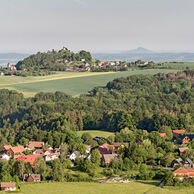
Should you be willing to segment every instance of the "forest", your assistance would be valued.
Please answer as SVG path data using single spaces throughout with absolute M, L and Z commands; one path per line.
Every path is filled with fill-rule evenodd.
M 185 129 L 189 132 L 194 132 L 194 90 L 193 86 L 194 75 L 194 71 L 184 71 L 176 74 L 136 75 L 125 78 L 119 78 L 107 83 L 106 87 L 101 87 L 95 88 L 87 94 L 74 98 L 61 92 L 51 93 L 40 93 L 32 98 L 24 98 L 22 94 L 15 91 L 4 89 L 0 90 L 0 144 L 7 142 L 14 144 L 28 140 L 48 141 L 51 137 L 54 146 L 58 146 L 63 142 L 68 142 L 68 138 L 76 135 L 73 131 L 97 129 L 104 129 L 115 132 L 127 127 L 130 129 L 136 128 L 146 130 L 149 132 L 154 131 L 164 132 L 165 131 L 171 131 L 175 129 Z

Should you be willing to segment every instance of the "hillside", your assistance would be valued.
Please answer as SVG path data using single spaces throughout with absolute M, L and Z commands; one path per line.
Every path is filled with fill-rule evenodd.
M 139 75 L 135 75 L 125 78 L 118 78 L 108 83 L 104 88 L 99 87 L 92 90 L 87 94 L 74 98 L 61 92 L 51 93 L 39 93 L 34 98 L 26 99 L 20 94 L 14 91 L 4 90 L 0 90 L 0 96 L 1 100 L 0 109 L 0 132 L 4 135 L 2 141 L 10 141 L 11 134 L 11 141 L 17 143 L 21 138 L 48 141 L 48 134 L 52 134 L 52 138 L 57 138 L 59 134 L 63 134 L 69 133 L 69 128 L 72 131 L 79 131 L 85 129 L 108 129 L 114 131 L 118 131 L 122 128 L 119 124 L 119 120 L 126 114 L 131 114 L 134 125 L 139 129 L 145 129 L 149 131 L 156 130 L 160 130 L 162 126 L 169 126 L 171 130 L 176 129 L 186 129 L 192 132 L 194 129 L 193 117 L 194 109 L 193 105 L 194 98 L 193 83 L 194 71 L 186 71 L 175 74 Z M 62 139 L 56 142 L 58 145 Z

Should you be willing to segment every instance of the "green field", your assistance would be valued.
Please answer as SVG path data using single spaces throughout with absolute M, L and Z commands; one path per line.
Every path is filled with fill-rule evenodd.
M 179 70 L 183 70 L 187 68 L 192 69 L 194 69 L 194 62 L 177 62 L 175 63 L 171 62 L 167 62 L 162 65 L 164 66 L 168 66 L 169 68 L 169 66 L 175 69 Z
M 114 134 L 115 133 L 105 131 L 95 130 L 85 130 L 83 131 L 79 131 L 77 132 L 79 136 L 82 136 L 83 133 L 89 133 L 93 138 L 97 136 L 104 137 L 106 138 L 109 137 L 109 136 Z
M 83 73 L 75 72 L 70 72 L 58 73 L 53 75 L 38 77 L 32 77 L 0 76 L 0 88 L 14 89 L 20 92 L 24 92 L 25 97 L 29 97 L 39 92 L 50 92 L 61 91 L 73 96 L 77 96 L 90 90 L 98 86 L 106 86 L 107 82 L 111 81 L 116 78 L 121 77 L 125 77 L 133 75 L 142 74 L 152 74 L 163 73 L 176 72 L 176 70 L 156 69 L 151 69 L 149 70 L 138 70 L 123 72 L 81 72 Z
M 181 189 L 177 188 L 173 189 L 173 188 L 157 188 L 158 182 L 142 181 L 137 182 L 123 183 L 111 184 L 113 183 L 88 183 L 84 182 L 66 183 L 67 182 L 61 183 L 25 183 L 21 184 L 21 194 L 145 194 L 168 194 L 166 193 L 175 194 L 190 194 L 194 193 L 194 187 L 184 188 Z M 7 192 L 3 192 L 1 193 L 5 193 Z

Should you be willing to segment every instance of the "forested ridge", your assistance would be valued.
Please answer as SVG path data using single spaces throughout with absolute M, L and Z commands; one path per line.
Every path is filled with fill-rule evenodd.
M 73 131 L 88 129 L 108 129 L 112 131 L 119 131 L 127 126 L 131 130 L 138 129 L 142 129 L 150 131 L 157 131 L 162 132 L 177 129 L 185 129 L 189 132 L 194 132 L 194 71 L 185 71 L 174 74 L 140 75 L 131 76 L 126 78 L 118 78 L 108 83 L 106 87 L 95 88 L 91 91 L 79 97 L 75 98 L 60 92 L 53 93 L 39 93 L 33 98 L 29 98 L 25 99 L 22 94 L 15 91 L 11 91 L 4 89 L 0 91 L 0 144 L 8 143 L 15 144 L 19 143 L 25 145 L 27 140 L 35 140 L 44 141 L 56 147 L 65 142 L 69 145 L 70 149 L 74 150 L 81 143 L 81 139 Z

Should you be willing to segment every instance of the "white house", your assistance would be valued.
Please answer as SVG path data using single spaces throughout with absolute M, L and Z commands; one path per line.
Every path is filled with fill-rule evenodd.
M 79 151 L 75 151 L 70 155 L 69 159 L 71 160 L 75 160 L 78 156 L 78 158 L 85 158 L 87 156 L 81 155 Z

